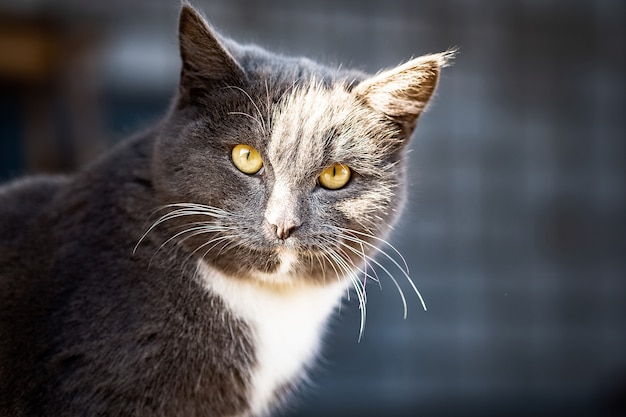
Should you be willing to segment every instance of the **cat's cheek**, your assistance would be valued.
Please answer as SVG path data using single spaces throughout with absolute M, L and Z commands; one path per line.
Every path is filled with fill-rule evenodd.
M 386 217 L 388 209 L 394 196 L 390 189 L 385 189 L 365 191 L 352 198 L 341 200 L 335 205 L 336 209 L 348 219 L 362 224 L 365 222 L 370 223 L 377 219 Z

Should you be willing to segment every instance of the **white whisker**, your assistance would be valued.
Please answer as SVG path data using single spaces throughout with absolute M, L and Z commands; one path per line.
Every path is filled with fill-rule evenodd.
M 173 241 L 177 238 L 185 234 L 189 233 L 189 235 L 178 241 L 177 244 L 181 244 L 186 240 L 199 235 L 213 232 L 205 227 L 193 227 L 191 228 L 187 228 L 171 237 L 159 246 L 150 259 L 149 266 L 151 265 L 154 258 L 158 253 L 160 251 L 168 244 Z
M 372 234 L 365 233 L 350 229 L 340 228 L 342 227 L 337 227 L 337 229 L 345 233 L 350 233 L 359 235 L 367 237 L 377 241 L 391 248 L 401 259 L 403 263 L 406 274 L 409 274 L 409 270 L 408 265 L 404 257 L 392 244 L 387 241 Z M 368 243 L 363 241 L 362 243 Z M 376 247 L 371 245 L 369 246 Z
M 219 236 L 209 240 L 198 247 L 187 256 L 182 264 L 184 265 L 199 251 L 209 245 L 214 244 L 210 248 L 203 253 L 200 259 L 204 259 L 205 256 L 216 247 L 219 243 L 232 238 L 235 236 L 229 235 L 224 236 Z
M 257 118 L 247 113 L 243 112 L 229 112 L 226 114 L 231 115 L 238 115 L 245 116 L 249 118 L 257 123 L 261 129 L 261 131 L 265 133 L 265 128 L 263 122 Z
M 264 135 L 267 136 L 267 132 L 265 122 L 262 114 L 258 106 L 255 102 L 250 95 L 250 94 L 240 87 L 231 85 L 225 88 L 229 88 L 237 90 L 243 93 L 248 98 L 250 102 L 254 107 L 256 111 L 259 116 L 259 120 L 261 121 L 260 125 L 262 129 Z
M 211 218 L 214 221 L 194 221 L 179 225 L 174 225 L 172 229 L 184 229 L 175 233 L 160 244 L 152 256 L 148 265 L 150 266 L 154 258 L 164 247 L 173 242 L 179 245 L 190 239 L 203 234 L 209 235 L 232 232 L 236 231 L 236 227 L 214 222 L 217 220 L 225 220 L 242 217 L 241 216 L 215 207 L 194 203 L 175 203 L 159 207 L 152 212 L 157 213 L 164 210 L 170 210 L 155 220 L 141 237 L 133 249 L 134 254 L 138 247 L 152 231 L 159 226 L 169 221 L 190 216 Z M 181 264 L 183 271 L 190 259 L 200 250 L 212 244 L 214 245 L 204 253 L 203 257 L 216 247 L 221 241 L 232 239 L 235 235 L 223 235 L 219 236 L 215 236 L 192 251 Z
M 189 236 L 186 236 L 177 243 L 181 243 L 188 239 L 192 238 L 192 237 L 207 233 L 224 232 L 228 231 L 231 229 L 217 226 L 212 227 L 210 226 L 196 226 L 194 227 L 187 228 L 182 231 L 177 233 L 165 241 L 157 250 L 157 252 L 169 243 L 179 237 L 185 234 L 192 232 Z
M 271 97 L 269 92 L 269 88 L 268 83 L 266 78 L 264 81 L 265 90 L 266 94 L 266 104 L 265 102 L 266 108 L 267 126 L 268 132 L 266 132 L 266 136 L 268 134 L 267 133 L 272 131 L 272 119 L 271 115 L 272 111 L 271 103 L 272 105 Z
M 404 318 L 406 319 L 408 311 L 408 308 L 405 296 L 400 286 L 397 281 L 389 271 L 380 263 L 371 257 L 366 255 L 365 256 L 366 258 L 384 271 L 387 275 L 392 281 L 395 285 L 400 295 L 402 301 L 404 312 Z M 349 245 L 343 242 L 341 242 L 342 245 L 357 254 L 361 254 Z
M 162 206 L 154 210 L 154 213 L 171 208 L 177 208 L 177 209 L 167 213 L 159 218 L 154 222 L 152 224 L 140 238 L 133 249 L 133 255 L 141 243 L 154 229 L 163 223 L 176 218 L 180 217 L 196 215 L 201 216 L 209 216 L 215 218 L 237 217 L 236 215 L 214 207 L 193 203 L 175 203 Z
M 328 250 L 327 253 L 330 258 L 333 259 L 339 268 L 343 273 L 342 275 L 349 278 L 355 290 L 359 302 L 360 316 L 361 316 L 359 334 L 359 342 L 361 339 L 364 331 L 366 320 L 366 308 L 367 300 L 364 286 L 354 273 L 353 268 L 336 252 Z
M 334 268 L 333 263 L 337 265 L 342 272 L 342 276 L 349 279 L 356 293 L 359 304 L 359 308 L 361 312 L 361 321 L 359 335 L 359 341 L 361 340 L 364 330 L 366 319 L 366 313 L 367 295 L 365 289 L 365 284 L 361 282 L 355 272 L 364 273 L 364 271 L 353 262 L 352 258 L 348 256 L 335 239 L 328 237 L 321 239 L 326 245 L 323 251 L 335 262 L 331 262 L 331 267 Z M 348 300 L 350 300 L 349 293 L 348 291 Z M 334 250 L 329 249 L 334 247 Z
M 383 239 L 382 239 L 362 233 L 354 231 L 349 229 L 337 228 L 338 230 L 343 231 L 342 237 L 346 240 L 359 244 L 363 244 L 377 251 L 387 258 L 400 270 L 407 280 L 418 297 L 425 312 L 427 309 L 425 302 L 420 292 L 413 281 L 410 277 L 408 271 L 408 265 L 397 249 Z M 384 243 L 397 253 L 402 259 L 405 266 L 404 268 L 391 256 L 385 251 L 366 241 L 355 236 L 350 236 L 349 233 L 355 233 L 369 237 Z M 375 261 L 371 257 L 370 260 Z

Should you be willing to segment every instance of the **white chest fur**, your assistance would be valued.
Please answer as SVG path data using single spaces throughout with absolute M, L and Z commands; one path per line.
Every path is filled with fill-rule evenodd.
M 277 388 L 302 373 L 305 365 L 311 363 L 317 352 L 327 319 L 339 303 L 346 286 L 340 282 L 322 287 L 312 286 L 296 286 L 278 290 L 237 279 L 229 278 L 200 262 L 198 269 L 204 284 L 211 292 L 221 297 L 228 307 L 237 315 L 249 324 L 253 331 L 258 363 L 252 377 L 252 415 L 264 414 Z

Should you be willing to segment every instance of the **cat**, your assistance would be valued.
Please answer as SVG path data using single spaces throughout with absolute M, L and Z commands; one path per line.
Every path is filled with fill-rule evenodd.
M 400 211 L 405 193 L 404 154 L 417 122 L 434 91 L 441 71 L 453 54 L 449 52 L 424 56 L 373 76 L 354 70 L 337 70 L 303 58 L 282 57 L 255 46 L 243 46 L 216 33 L 194 7 L 184 2 L 179 17 L 179 43 L 182 66 L 178 91 L 165 118 L 154 127 L 122 143 L 74 176 L 45 176 L 20 179 L 0 187 L 0 416 L 262 416 L 279 408 L 303 379 L 315 360 L 328 320 L 352 285 L 365 312 L 365 290 L 363 281 L 379 263 L 373 257 L 381 245 L 395 251 L 385 240 Z

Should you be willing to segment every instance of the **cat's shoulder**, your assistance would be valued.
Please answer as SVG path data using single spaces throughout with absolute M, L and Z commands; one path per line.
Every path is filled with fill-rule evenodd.
M 20 258 L 29 259 L 29 262 L 33 262 L 32 255 L 37 252 L 35 243 L 40 241 L 42 234 L 36 226 L 44 213 L 46 213 L 58 192 L 68 181 L 67 177 L 57 176 L 38 176 L 19 179 L 0 186 L 0 263 L 3 277 L 10 270 L 16 268 L 16 263 Z
M 24 218 L 31 217 L 44 210 L 47 205 L 61 188 L 68 183 L 70 177 L 58 175 L 51 176 L 34 176 L 17 179 L 0 186 L 0 224 L 10 224 Z

